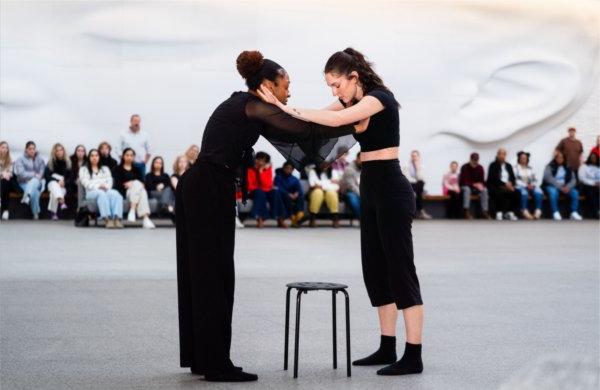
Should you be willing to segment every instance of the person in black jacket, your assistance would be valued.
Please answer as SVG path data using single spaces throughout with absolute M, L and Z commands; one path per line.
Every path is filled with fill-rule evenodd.
M 143 228 L 153 229 L 155 226 L 149 217 L 150 213 L 150 208 L 148 200 L 148 195 L 144 183 L 144 179 L 140 170 L 133 165 L 135 154 L 134 150 L 126 147 L 123 151 L 121 161 L 119 165 L 115 167 L 112 173 L 114 181 L 114 188 L 120 192 L 130 203 L 130 208 L 128 214 L 128 222 L 136 222 L 136 213 L 143 218 Z
M 44 172 L 44 178 L 46 182 L 46 188 L 50 195 L 48 209 L 52 215 L 52 220 L 59 220 L 58 211 L 67 209 L 65 198 L 66 194 L 73 190 L 72 182 L 73 176 L 71 168 L 71 160 L 67 157 L 63 144 L 57 143 L 52 146 L 50 158 Z
M 108 142 L 104 141 L 99 144 L 98 149 L 100 156 L 100 162 L 102 166 L 106 166 L 112 171 L 118 164 L 117 160 L 113 158 L 111 154 L 112 150 L 111 146 Z
M 499 220 L 505 219 L 514 220 L 518 219 L 512 210 L 514 207 L 516 181 L 512 165 L 506 161 L 506 149 L 500 148 L 497 153 L 495 161 L 490 164 L 488 170 L 488 174 L 487 185 L 496 209 L 496 219 Z
M 157 156 L 152 160 L 151 167 L 151 171 L 145 175 L 145 187 L 150 198 L 158 199 L 159 213 L 165 215 L 172 216 L 174 212 L 175 197 L 174 192 L 171 186 L 171 181 L 169 175 L 164 172 L 164 161 L 161 156 Z

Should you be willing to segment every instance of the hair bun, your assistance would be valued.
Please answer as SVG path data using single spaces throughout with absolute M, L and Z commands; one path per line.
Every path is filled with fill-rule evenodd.
M 262 54 L 258 51 L 243 51 L 237 58 L 236 63 L 237 69 L 241 76 L 245 79 L 247 79 L 259 71 L 264 62 L 264 58 Z

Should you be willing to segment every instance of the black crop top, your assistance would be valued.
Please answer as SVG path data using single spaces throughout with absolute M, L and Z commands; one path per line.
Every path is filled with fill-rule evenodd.
M 243 164 L 243 159 L 251 157 L 251 149 L 261 135 L 277 148 L 286 160 L 291 161 L 298 170 L 310 163 L 320 164 L 325 161 L 333 161 L 351 147 L 355 142 L 352 136 L 355 132 L 354 125 L 331 127 L 296 119 L 275 106 L 264 102 L 254 95 L 247 92 L 236 92 L 217 107 L 209 119 L 203 135 L 199 160 L 222 164 L 234 170 Z
M 359 143 L 361 147 L 361 151 L 366 152 L 392 147 L 398 147 L 400 139 L 399 124 L 399 105 L 392 92 L 382 89 L 374 89 L 366 94 L 366 96 L 372 96 L 378 99 L 385 108 L 371 117 L 367 128 L 364 132 L 353 135 Z

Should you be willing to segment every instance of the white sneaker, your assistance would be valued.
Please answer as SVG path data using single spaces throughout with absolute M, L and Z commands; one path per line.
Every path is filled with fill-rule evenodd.
M 557 211 L 553 213 L 553 219 L 558 221 L 562 220 L 561 214 Z
M 136 220 L 136 216 L 135 209 L 130 209 L 128 213 L 128 217 L 127 218 L 128 222 L 135 222 Z
M 542 215 L 542 211 L 540 209 L 536 209 L 534 213 L 534 218 L 536 219 L 540 219 Z
M 570 219 L 573 220 L 582 220 L 582 216 L 576 211 L 573 211 L 570 215 Z
M 496 215 L 496 220 L 501 221 L 503 219 L 502 212 L 497 212 Z
M 29 195 L 25 194 L 24 194 L 21 200 L 21 203 L 29 205 L 30 201 Z
M 513 212 L 508 212 L 505 214 L 505 218 L 508 220 L 513 221 L 517 221 L 518 219 Z
M 143 228 L 148 229 L 154 229 L 155 227 L 154 223 L 150 220 L 150 218 L 146 216 L 146 217 L 143 218 Z
M 6 210 L 2 213 L 2 220 L 6 220 L 5 221 L 9 219 L 9 212 L 10 211 Z
M 39 220 L 39 214 L 33 214 L 33 219 L 35 220 Z
M 237 216 L 236 219 L 236 227 L 239 229 L 241 229 L 245 227 L 245 226 Z

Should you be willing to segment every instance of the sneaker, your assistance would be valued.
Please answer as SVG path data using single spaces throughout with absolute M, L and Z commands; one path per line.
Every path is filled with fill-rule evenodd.
M 432 218 L 432 216 L 428 214 L 425 210 L 422 209 L 419 213 L 418 215 L 418 219 L 427 220 L 431 220 Z
M 127 218 L 128 222 L 132 222 L 132 223 L 136 221 L 136 216 L 135 209 L 130 209 L 128 213 L 128 217 Z
M 552 216 L 554 220 L 560 221 L 561 220 L 562 220 L 561 214 L 557 211 L 555 212 L 554 212 Z
M 236 216 L 236 228 L 241 229 L 245 227 L 245 226 L 241 221 L 238 216 L 237 218 Z
M 498 221 L 501 221 L 503 218 L 502 212 L 497 212 L 496 215 L 495 219 Z
M 106 218 L 105 221 L 105 228 L 110 229 L 114 229 L 115 227 L 114 221 L 112 219 L 108 218 Z
M 542 215 L 542 213 L 541 209 L 536 209 L 534 213 L 534 218 L 536 219 L 540 219 Z
M 35 220 L 39 220 L 39 214 L 33 214 L 33 219 Z
M 117 229 L 122 229 L 123 227 L 123 225 L 120 218 L 114 218 L 114 227 Z
M 2 213 L 2 220 L 6 220 L 5 221 L 9 219 L 9 212 L 10 211 L 6 210 Z
M 52 215 L 51 220 L 55 221 L 59 220 L 57 213 L 52 213 Z
M 518 219 L 515 214 L 511 211 L 506 213 L 505 216 L 506 219 L 512 221 L 517 221 Z
M 576 211 L 573 211 L 570 215 L 570 219 L 579 221 L 583 219 L 581 215 Z
M 527 209 L 523 209 L 525 210 L 522 210 L 522 214 L 525 219 L 530 220 L 534 219 L 534 218 L 531 214 Z
M 146 216 L 146 217 L 143 218 L 143 228 L 148 229 L 154 229 L 155 227 L 154 223 L 150 220 L 150 218 Z
M 21 200 L 21 203 L 29 205 L 30 201 L 29 195 L 28 194 L 24 194 Z

